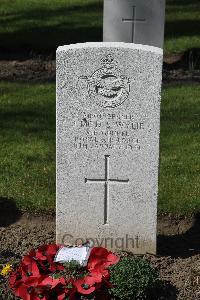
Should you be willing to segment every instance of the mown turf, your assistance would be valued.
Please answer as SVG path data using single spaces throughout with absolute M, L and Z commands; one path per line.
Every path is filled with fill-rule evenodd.
M 17 0 L 10 2 L 8 6 L 6 1 L 0 0 L 0 22 L 2 25 L 0 29 L 0 36 L 1 46 L 11 49 L 17 49 L 19 48 L 26 49 L 54 51 L 60 45 L 79 42 L 102 40 L 102 20 L 103 2 L 100 0 L 44 0 L 38 1 L 40 0 Z
M 14 0 L 10 1 L 6 0 L 0 0 L 0 49 L 9 49 L 14 52 L 16 49 L 40 51 L 54 51 L 59 45 L 89 41 L 102 41 L 103 5 L 103 0 L 28 0 Z M 200 4 L 199 0 L 167 0 L 166 16 L 165 49 L 166 52 L 182 52 L 188 49 L 196 47 L 200 48 L 200 32 L 199 28 L 200 18 Z
M 183 86 L 166 88 L 163 92 L 162 103 L 161 121 L 160 162 L 160 173 L 159 196 L 159 207 L 161 210 L 180 214 L 190 213 L 200 211 L 200 133 L 200 86 L 195 85 L 193 86 Z
M 32 209 L 37 208 L 52 209 L 55 205 L 55 85 L 51 84 L 35 85 L 7 83 L 0 83 L 0 142 L 1 146 L 0 153 L 0 198 L 4 198 L 15 201 L 18 207 Z
M 167 0 L 166 15 L 165 40 L 165 50 L 168 52 L 182 52 L 188 49 L 193 48 L 200 48 L 200 29 L 199 31 L 200 23 L 200 0 Z
M 0 142 L 1 146 L 0 155 L 0 199 L 2 198 L 14 201 L 19 208 L 34 210 L 38 210 L 55 209 L 55 84 L 26 84 L 2 82 L 0 85 Z M 160 172 L 159 185 L 159 210 L 166 212 L 171 212 L 179 214 L 188 214 L 200 210 L 200 140 L 199 136 L 200 124 L 200 86 L 195 85 L 193 86 L 182 86 L 165 88 L 163 92 L 162 102 L 161 123 Z

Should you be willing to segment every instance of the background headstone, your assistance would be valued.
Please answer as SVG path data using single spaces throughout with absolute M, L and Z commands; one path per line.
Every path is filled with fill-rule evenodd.
M 158 47 L 163 48 L 164 34 L 165 6 L 165 0 L 104 0 L 104 42 L 121 42 L 134 43 L 154 46 Z
M 115 249 L 129 250 L 135 253 L 156 253 L 156 245 L 157 201 L 158 177 L 160 108 L 160 96 L 162 69 L 162 50 L 154 47 L 121 43 L 88 43 L 59 47 L 57 51 L 57 239 L 58 243 L 67 242 L 76 243 L 76 239 L 93 240 L 95 245 Z

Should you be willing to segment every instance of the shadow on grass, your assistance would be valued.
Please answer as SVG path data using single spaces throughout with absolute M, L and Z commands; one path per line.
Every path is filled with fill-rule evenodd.
M 4 227 L 9 226 L 9 225 L 14 223 L 21 217 L 21 213 L 16 206 L 15 202 L 13 199 L 3 198 L 5 197 L 0 197 L 0 227 Z
M 39 103 L 30 104 L 25 107 L 21 108 L 19 104 L 19 106 L 12 107 L 6 111 L 0 111 L 0 122 L 1 134 L 8 137 L 8 133 L 13 141 L 19 142 L 19 136 L 22 140 L 27 137 L 31 137 L 31 138 L 35 137 L 44 141 L 53 142 L 55 139 L 55 131 L 56 127 L 55 122 L 55 103 L 41 103 L 37 102 Z
M 200 48 L 192 48 L 185 51 L 185 52 L 179 60 L 174 63 L 168 64 L 169 63 L 164 63 L 164 70 L 175 70 L 180 69 L 193 71 L 194 70 L 199 70 L 200 68 Z
M 170 236 L 160 235 L 158 237 L 158 254 L 164 256 L 170 256 L 173 258 L 179 258 L 177 257 L 185 258 L 190 257 L 194 255 L 200 254 L 200 213 L 199 213 L 195 215 L 193 225 L 186 233 L 178 235 L 168 235 Z
M 104 10 L 101 3 L 92 3 L 87 5 L 76 5 L 69 7 L 60 7 L 54 10 L 46 8 L 40 8 L 31 10 L 18 14 L 13 14 L 9 13 L 7 18 L 2 19 L 1 22 L 5 28 L 9 28 L 9 31 L 0 33 L 0 53 L 5 55 L 8 50 L 13 53 L 22 50 L 23 53 L 30 51 L 42 53 L 45 52 L 50 53 L 55 52 L 57 47 L 61 45 L 81 42 L 94 41 L 102 41 L 103 31 L 102 26 L 97 24 L 97 18 L 101 17 L 100 12 Z M 21 24 L 18 30 L 14 29 L 19 22 Z M 100 23 L 102 23 L 101 19 Z
M 19 128 L 21 133 L 38 133 L 43 131 L 41 130 L 47 130 L 51 129 L 51 130 L 55 128 L 55 115 L 53 110 L 53 108 L 51 112 L 48 108 L 48 112 L 44 111 L 39 111 L 39 109 L 47 109 L 46 105 L 38 105 L 38 111 L 34 111 L 35 106 L 33 106 L 33 110 L 29 109 L 25 109 L 20 111 L 16 111 L 0 112 L 0 119 L 4 121 L 1 123 L 0 121 L 1 129 L 10 129 L 14 128 L 16 131 L 16 127 L 18 127 Z
M 23 59 L 26 56 L 34 56 L 34 54 L 43 54 L 52 55 L 52 53 L 55 58 L 55 53 L 58 46 L 69 44 L 89 42 L 102 41 L 102 29 L 98 27 L 86 27 L 70 28 L 65 24 L 61 24 L 58 26 L 35 28 L 31 28 L 22 30 L 15 32 L 10 33 L 0 34 L 0 38 L 3 42 L 0 48 L 0 55 L 5 59 L 10 59 L 11 54 L 15 55 L 15 57 L 12 55 L 12 59 L 20 58 L 20 55 Z
M 69 6 L 60 6 L 59 8 L 53 9 L 48 9 L 48 8 L 41 5 L 40 7 L 32 9 L 33 10 L 25 10 L 21 11 L 24 13 L 15 13 L 11 12 L 5 13 L 6 12 L 0 13 L 0 17 L 3 16 L 11 17 L 13 16 L 14 17 L 8 20 L 11 20 L 31 19 L 33 18 L 37 20 L 40 20 L 41 18 L 45 18 L 49 20 L 50 17 L 56 17 L 62 15 L 66 15 L 67 18 L 67 14 L 74 13 L 78 14 L 87 13 L 88 15 L 91 13 L 98 12 L 102 10 L 103 12 L 103 1 L 102 3 L 98 2 L 92 2 L 94 3 L 90 3 L 81 5 L 77 4 Z
M 199 0 L 188 0 L 190 1 L 186 0 L 167 0 L 167 5 L 178 6 L 186 6 L 199 5 Z
M 168 21 L 166 22 L 165 31 L 165 38 L 178 38 L 183 36 L 187 36 L 187 37 L 199 35 L 199 21 L 197 20 L 181 20 L 177 21 Z

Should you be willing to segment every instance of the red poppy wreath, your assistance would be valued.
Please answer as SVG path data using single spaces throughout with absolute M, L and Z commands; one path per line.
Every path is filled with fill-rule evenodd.
M 52 300 L 56 299 L 61 300 L 67 299 L 71 300 L 86 299 L 98 299 L 97 295 L 110 287 L 109 276 L 110 276 L 108 267 L 119 262 L 119 257 L 106 249 L 101 247 L 94 247 L 91 252 L 86 267 L 73 268 L 67 263 L 59 263 L 55 262 L 55 258 L 56 254 L 61 247 L 53 244 L 51 245 L 44 245 L 36 250 L 32 250 L 29 254 L 23 257 L 19 266 L 10 276 L 9 280 L 11 289 L 12 289 L 16 297 L 19 297 L 24 300 Z M 99 299 L 106 299 L 101 297 Z

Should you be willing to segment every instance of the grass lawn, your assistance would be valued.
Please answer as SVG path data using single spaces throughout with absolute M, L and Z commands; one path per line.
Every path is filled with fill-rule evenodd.
M 103 0 L 27 0 L 0 0 L 0 48 L 9 49 L 13 51 L 16 49 L 45 51 L 48 50 L 55 51 L 58 45 L 89 41 L 102 41 Z M 181 52 L 193 47 L 200 47 L 200 32 L 199 28 L 200 18 L 200 4 L 199 0 L 167 0 L 166 19 L 165 52 Z
M 182 52 L 187 49 L 194 48 L 200 48 L 200 0 L 166 0 L 167 4 L 166 11 L 166 16 L 165 39 L 165 52 Z
M 55 209 L 55 84 L 29 84 L 0 82 L 0 142 L 1 146 L 0 157 L 0 198 L 13 199 L 19 208 L 44 210 L 49 209 Z M 161 143 L 159 197 L 159 209 L 166 212 L 183 213 L 187 214 L 200 210 L 200 153 L 199 146 L 200 86 L 195 85 L 191 86 L 169 87 L 164 89 L 162 98 L 161 129 Z
M 162 100 L 161 123 L 160 156 L 160 168 L 159 191 L 159 208 L 163 211 L 184 214 L 200 211 L 200 137 L 199 133 L 200 129 L 200 86 L 182 86 L 176 87 L 171 87 L 164 89 Z
M 32 209 L 36 208 L 51 209 L 55 206 L 55 84 L 34 85 L 9 83 L 0 83 L 0 142 L 1 146 L 0 155 L 0 197 L 7 198 L 16 202 L 18 207 Z

